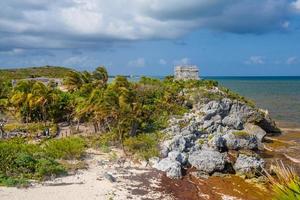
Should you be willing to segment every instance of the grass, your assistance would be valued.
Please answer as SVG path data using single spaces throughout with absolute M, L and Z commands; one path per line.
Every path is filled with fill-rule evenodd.
M 147 160 L 151 158 L 152 157 L 159 156 L 159 154 L 158 145 L 161 138 L 161 135 L 159 134 L 154 133 L 150 134 L 141 134 L 135 137 L 130 137 L 126 139 L 125 138 L 124 144 L 126 151 L 133 153 L 136 157 L 140 159 Z
M 244 131 L 236 131 L 231 134 L 235 135 L 237 137 L 242 138 L 246 138 L 250 136 L 249 133 L 248 133 Z
M 275 173 L 275 177 L 274 177 L 267 172 L 265 171 L 267 175 L 266 175 L 272 186 L 272 189 L 274 194 L 273 199 L 276 200 L 299 200 L 300 198 L 300 179 L 296 172 L 295 172 L 293 168 L 285 166 L 282 162 L 277 162 L 276 165 L 272 165 L 273 172 Z

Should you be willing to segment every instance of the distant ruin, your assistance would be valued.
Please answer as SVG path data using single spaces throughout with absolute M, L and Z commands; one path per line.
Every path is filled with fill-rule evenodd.
M 197 66 L 195 65 L 181 65 L 179 66 L 175 66 L 174 70 L 175 80 L 199 80 L 199 70 Z
M 36 78 L 28 78 L 24 79 L 12 80 L 12 86 L 14 87 L 16 86 L 18 82 L 26 80 L 24 81 L 36 81 L 41 82 L 46 85 L 51 84 L 49 83 L 53 83 L 56 87 L 61 87 L 62 85 L 62 81 L 63 83 L 62 79 L 56 78 L 39 77 L 34 77 Z

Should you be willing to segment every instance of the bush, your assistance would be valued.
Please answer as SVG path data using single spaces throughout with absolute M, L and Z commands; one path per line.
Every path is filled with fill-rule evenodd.
M 83 156 L 86 144 L 84 140 L 82 138 L 76 137 L 67 137 L 69 138 L 64 138 L 60 139 L 50 140 L 46 142 L 44 147 L 45 151 L 46 154 L 51 157 L 57 159 L 70 159 L 68 160 L 74 159 L 78 159 L 82 157 Z
M 0 173 L 0 186 L 9 186 L 7 187 L 17 186 L 21 187 L 23 186 L 27 186 L 29 183 L 26 179 L 22 178 L 15 178 L 6 176 Z
M 11 139 L 13 140 L 0 141 L 0 185 L 13 186 L 18 185 L 22 186 L 28 183 L 27 179 L 43 179 L 50 176 L 56 176 L 65 173 L 64 167 L 50 157 L 44 153 L 44 149 L 40 145 L 36 144 L 28 144 L 25 140 L 21 139 Z
M 133 153 L 139 158 L 147 160 L 152 157 L 160 155 L 159 154 L 158 147 L 159 139 L 160 141 L 160 136 L 157 134 L 141 134 L 135 137 L 130 137 L 126 139 L 125 138 L 124 145 L 125 149 L 130 152 Z
M 55 175 L 55 176 L 65 174 L 66 172 L 63 166 L 62 167 L 59 163 L 52 159 L 40 158 L 42 159 L 37 160 L 36 169 L 36 175 L 38 178 L 42 178 L 42 179 Z

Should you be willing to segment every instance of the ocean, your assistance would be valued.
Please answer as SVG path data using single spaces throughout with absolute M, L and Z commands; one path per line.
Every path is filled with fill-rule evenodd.
M 209 79 L 218 81 L 220 85 L 229 88 L 234 91 L 254 101 L 258 107 L 263 109 L 267 109 L 275 121 L 282 122 L 291 126 L 300 127 L 300 77 L 295 77 L 204 77 L 204 79 Z

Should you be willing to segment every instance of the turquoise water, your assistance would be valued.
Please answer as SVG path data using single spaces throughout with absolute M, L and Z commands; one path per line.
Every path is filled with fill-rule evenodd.
M 278 121 L 286 122 L 298 126 L 300 125 L 300 77 L 205 77 L 205 79 L 217 80 L 219 83 L 221 85 L 231 89 L 236 92 L 255 101 L 256 105 L 261 108 L 266 109 L 270 112 L 272 118 Z

